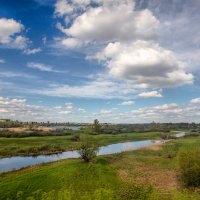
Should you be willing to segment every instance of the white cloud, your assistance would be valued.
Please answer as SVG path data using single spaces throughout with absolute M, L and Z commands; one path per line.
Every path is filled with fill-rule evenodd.
M 100 111 L 100 114 L 111 114 L 112 112 L 112 110 L 104 110 L 104 109 Z
M 15 72 L 11 71 L 1 71 L 0 73 L 0 77 L 7 78 L 21 77 L 26 78 L 30 78 L 28 79 L 33 78 L 38 78 L 35 76 L 30 74 L 24 73 Z
M 27 63 L 27 67 L 39 70 L 45 72 L 59 72 L 61 71 L 54 70 L 53 67 L 45 64 L 32 62 L 28 62 L 30 63 Z
M 194 98 L 196 99 L 192 99 L 191 102 L 192 103 L 196 104 L 200 104 L 200 98 Z
M 78 47 L 80 46 L 80 42 L 76 39 L 72 38 L 69 38 L 61 40 L 61 44 L 69 48 L 73 48 Z
M 18 22 L 15 20 L 14 19 L 0 18 L 0 44 L 4 46 L 9 48 L 13 48 L 22 49 L 26 47 L 29 40 L 25 37 L 21 35 L 18 35 L 24 30 L 24 26 L 19 22 Z
M 153 87 L 157 88 L 178 86 L 193 83 L 193 75 L 185 72 L 184 69 L 184 64 L 179 61 L 171 51 L 163 49 L 159 44 L 152 42 L 138 41 L 133 43 L 123 44 L 119 42 L 113 43 L 109 43 L 105 49 L 100 53 L 96 54 L 96 59 L 104 61 L 107 66 L 109 70 L 110 75 L 120 78 L 124 79 L 128 79 L 133 81 L 137 84 L 146 87 Z
M 24 50 L 24 54 L 29 55 L 35 54 L 41 52 L 42 51 L 41 48 L 34 48 L 32 49 L 26 49 Z
M 68 15 L 68 14 L 75 15 L 75 12 L 79 10 L 79 11 L 81 10 L 85 10 L 87 5 L 91 3 L 93 0 L 75 0 L 71 1 L 67 0 L 57 0 L 56 4 L 55 5 L 55 14 L 60 17 L 62 17 Z M 97 0 L 94 0 L 95 1 Z
M 197 116 L 199 116 L 200 114 L 200 109 L 198 106 L 188 105 L 190 104 L 184 105 L 178 105 L 174 103 L 170 103 L 172 104 L 167 104 L 159 105 L 151 107 L 142 108 L 135 110 L 132 111 L 132 116 L 129 112 L 129 114 L 127 114 L 127 118 L 129 115 L 129 117 L 138 121 L 139 122 L 150 122 L 154 121 L 159 122 L 189 122 L 187 121 L 193 122 L 197 122 L 199 121 Z
M 0 18 L 0 42 L 3 43 L 8 43 L 14 38 L 12 38 L 16 33 L 20 33 L 23 30 L 24 26 L 20 23 L 16 21 L 13 19 Z
M 47 110 L 46 108 L 39 106 L 27 104 L 26 99 L 8 98 L 4 97 L 0 97 L 0 113 L 1 117 L 6 118 L 11 118 L 23 120 L 29 120 L 34 118 L 36 119 L 45 113 Z
M 66 109 L 71 111 L 75 108 L 74 107 L 73 103 L 66 103 L 65 106 L 66 104 Z
M 63 114 L 67 115 L 72 113 L 72 111 L 70 110 L 66 110 L 68 111 L 60 111 L 59 114 Z
M 134 85 L 134 88 L 164 88 L 175 87 L 193 83 L 193 75 L 187 71 L 185 67 L 187 63 L 183 63 L 172 50 L 168 50 L 160 45 L 156 34 L 160 31 L 160 22 L 149 9 L 135 9 L 135 2 L 131 0 L 101 0 L 73 1 L 61 0 L 56 2 L 59 4 L 65 4 L 60 12 L 58 8 L 54 11 L 60 16 L 70 16 L 70 23 L 66 23 L 66 28 L 60 24 L 56 25 L 67 37 L 59 40 L 61 44 L 70 48 L 83 46 L 91 46 L 94 50 L 96 47 L 97 54 L 93 49 L 91 54 L 86 57 L 98 60 L 107 67 L 106 72 L 109 72 L 110 77 L 125 81 L 129 80 L 130 84 Z M 92 3 L 96 3 L 94 7 Z M 103 50 L 98 50 L 103 47 Z
M 148 98 L 151 97 L 159 97 L 157 98 L 163 97 L 162 94 L 161 94 L 157 91 L 151 91 L 147 92 L 143 92 L 137 95 L 140 97 Z
M 72 37 L 77 40 L 84 42 L 105 42 L 118 40 L 125 41 L 132 41 L 138 39 L 152 39 L 155 35 L 155 30 L 159 23 L 149 10 L 135 11 L 134 8 L 134 3 L 131 1 L 118 1 L 114 3 L 116 1 L 110 1 L 110 3 L 104 1 L 100 2 L 99 7 L 89 7 L 84 13 L 80 15 L 75 18 L 72 24 L 69 28 L 60 28 L 66 35 Z M 60 11 L 59 13 L 64 13 L 64 9 L 67 12 L 73 12 L 72 5 L 63 0 L 56 3 L 60 3 L 58 4 L 65 2 L 65 6 L 62 7 L 62 12 Z
M 125 101 L 123 102 L 119 105 L 126 106 L 130 106 L 134 104 L 134 101 Z
M 86 110 L 82 108 L 78 108 L 78 111 L 81 112 L 85 113 L 86 111 Z
M 49 87 L 38 89 L 27 90 L 28 93 L 31 93 L 45 95 L 49 96 L 66 97 L 88 98 L 94 98 L 109 99 L 116 98 L 121 99 L 125 99 L 133 97 L 135 94 L 135 89 L 129 84 L 124 83 L 120 82 L 117 81 L 117 82 L 101 78 L 97 78 L 96 80 L 93 80 L 85 83 L 81 85 L 76 86 L 56 84 L 54 85 L 49 85 Z
M 48 120 L 57 121 L 66 121 L 66 117 L 70 116 L 74 113 L 71 109 L 66 111 L 64 107 L 57 106 L 52 108 L 52 107 L 33 105 L 29 104 L 26 99 L 0 97 L 0 114 L 1 118 L 7 118 L 16 120 L 29 121 L 44 121 L 44 122 Z M 78 115 L 74 114 L 78 117 Z
M 141 108 L 126 112 L 119 112 L 121 111 L 114 112 L 115 109 L 103 109 L 96 113 L 84 115 L 84 109 L 79 108 L 72 110 L 71 109 L 67 110 L 64 106 L 49 107 L 33 105 L 29 104 L 26 99 L 0 97 L 0 114 L 1 118 L 8 118 L 21 120 L 26 121 L 45 121 L 49 120 L 54 121 L 66 121 L 93 122 L 94 118 L 98 118 L 101 122 L 126 123 L 148 123 L 153 121 L 160 122 L 199 122 L 200 110 L 199 105 L 193 104 L 178 105 L 174 103 L 158 105 L 150 107 Z M 82 112 L 81 116 L 79 112 Z
M 62 16 L 73 12 L 73 7 L 65 0 L 58 0 L 55 5 L 55 14 L 59 16 Z

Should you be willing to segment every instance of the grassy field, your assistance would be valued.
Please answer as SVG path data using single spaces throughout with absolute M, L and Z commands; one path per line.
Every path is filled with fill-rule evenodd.
M 179 182 L 179 174 L 177 170 L 177 163 L 176 154 L 180 148 L 189 148 L 190 145 L 200 145 L 200 137 L 195 137 L 193 138 L 186 138 L 174 140 L 165 146 L 151 146 L 150 148 L 113 155 L 97 157 L 95 161 L 92 163 L 87 164 L 79 160 L 67 160 L 30 167 L 26 169 L 0 175 L 0 199 L 26 199 L 32 200 L 40 199 L 77 200 L 81 199 L 94 200 L 114 199 L 129 200 L 133 199 L 148 200 L 200 200 L 200 189 L 187 189 Z
M 36 137 L 14 138 L 6 138 L 0 137 L 0 157 L 4 157 L 20 155 L 28 155 L 49 154 L 59 152 L 66 150 L 68 150 L 77 149 L 77 145 L 79 145 L 79 142 L 73 142 L 72 139 L 73 136 L 69 135 L 65 136 L 56 136 Z M 90 137 L 96 144 L 96 142 L 100 145 L 105 145 L 126 141 L 137 140 L 154 139 L 159 137 L 162 133 L 156 132 L 147 132 L 145 133 L 134 133 L 118 134 L 114 135 L 110 134 L 90 135 Z M 81 137 L 84 137 L 85 133 L 84 135 L 82 132 Z

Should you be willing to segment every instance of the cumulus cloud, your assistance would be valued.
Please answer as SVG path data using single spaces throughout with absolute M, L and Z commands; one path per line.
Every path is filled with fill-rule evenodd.
M 75 116 L 79 119 L 80 119 L 77 110 L 64 106 L 54 106 L 56 107 L 41 106 L 30 104 L 28 103 L 26 99 L 18 98 L 14 98 L 0 97 L 0 114 L 1 118 L 7 118 L 16 120 L 29 121 L 45 121 L 49 120 L 56 121 L 65 121 L 73 118 L 73 120 Z M 83 113 L 83 110 L 78 111 Z
M 200 109 L 198 106 L 194 106 L 189 104 L 185 105 L 178 105 L 174 103 L 170 103 L 172 104 L 167 104 L 159 105 L 151 107 L 142 108 L 138 109 L 132 111 L 132 115 L 128 114 L 126 115 L 133 119 L 144 122 L 150 122 L 154 121 L 159 122 L 189 122 L 187 121 L 193 122 L 197 122 L 200 115 Z
M 6 47 L 13 48 L 15 48 L 22 49 L 26 47 L 29 40 L 25 37 L 21 35 L 20 35 L 24 29 L 24 26 L 19 22 L 18 22 L 15 20 L 14 19 L 0 18 L 0 44 Z
M 71 6 L 70 5 L 66 0 L 58 0 L 55 5 L 55 14 L 59 16 L 62 16 L 73 12 L 73 7 Z
M 200 104 L 200 98 L 194 98 L 196 99 L 192 99 L 191 102 L 191 103 Z
M 152 42 L 138 41 L 131 44 L 123 44 L 119 42 L 109 43 L 105 49 L 101 53 L 97 53 L 94 58 L 99 60 L 103 60 L 106 64 L 109 70 L 109 72 L 112 76 L 125 79 L 133 80 L 137 84 L 142 85 L 147 88 L 150 87 L 155 87 L 159 88 L 164 87 L 170 87 L 193 83 L 193 75 L 184 71 L 184 66 L 175 56 L 171 51 L 163 49 L 159 44 Z
M 25 120 L 32 118 L 35 118 L 41 116 L 43 112 L 47 111 L 46 110 L 44 107 L 33 105 L 27 104 L 26 99 L 8 98 L 4 97 L 0 97 L 0 113 L 1 117 L 7 118 L 11 118 Z
M 98 118 L 101 122 L 105 122 L 124 123 L 151 123 L 152 121 L 164 123 L 169 122 L 199 122 L 200 110 L 199 106 L 191 104 L 179 105 L 175 103 L 172 103 L 168 104 L 164 104 L 148 107 L 141 108 L 126 112 L 113 112 L 106 115 L 107 114 L 98 115 L 98 112 L 93 115 Z M 88 119 L 90 119 L 89 117 L 88 115 Z
M 72 25 L 69 29 L 65 29 L 64 32 L 68 35 L 78 39 L 82 41 L 88 41 L 86 42 L 95 41 L 101 41 L 99 42 L 106 41 L 104 42 L 119 40 L 126 41 L 138 39 L 151 39 L 154 35 L 154 30 L 158 22 L 154 16 L 147 10 L 142 11 L 138 13 L 133 11 L 133 8 L 128 4 L 122 4 L 110 8 L 108 7 L 103 7 L 91 8 L 81 15 L 77 17 Z
M 80 47 L 81 45 L 96 46 L 98 50 L 94 56 L 94 51 L 86 58 L 99 60 L 105 66 L 110 76 L 122 80 L 130 80 L 132 84 L 139 88 L 164 88 L 175 87 L 193 83 L 193 75 L 186 70 L 186 63 L 183 63 L 172 50 L 169 50 L 161 46 L 157 37 L 157 33 L 160 33 L 161 27 L 160 21 L 149 8 L 142 9 L 138 9 L 138 4 L 131 0 L 99 0 L 77 1 L 59 0 L 56 4 L 55 13 L 60 16 L 70 17 L 70 22 L 65 25 L 57 24 L 57 27 L 67 36 L 63 39 L 61 39 L 61 44 L 69 48 Z M 62 4 L 66 5 L 58 7 L 57 6 Z M 100 52 L 99 50 L 103 45 L 103 48 Z M 62 11 L 58 9 L 62 7 Z
M 126 106 L 130 106 L 134 104 L 134 101 L 125 101 L 120 104 L 118 105 Z
M 143 92 L 137 95 L 140 97 L 148 98 L 151 97 L 159 97 L 157 98 L 163 97 L 162 94 L 161 94 L 157 91 L 151 91 L 147 92 Z
M 69 38 L 61 40 L 61 44 L 65 46 L 65 47 L 72 48 L 79 47 L 80 46 L 80 42 L 76 39 L 72 38 Z
M 41 121 L 53 120 L 54 121 L 65 121 L 71 119 L 72 121 L 76 121 L 93 122 L 94 118 L 98 118 L 101 122 L 128 123 L 149 123 L 153 121 L 160 122 L 198 122 L 200 114 L 200 110 L 199 105 L 194 104 L 190 104 L 180 105 L 174 103 L 158 105 L 150 107 L 141 108 L 126 112 L 120 112 L 118 109 L 115 113 L 113 109 L 103 109 L 96 113 L 88 115 L 85 115 L 85 110 L 81 108 L 69 109 L 66 108 L 66 105 L 63 106 L 49 107 L 33 105 L 29 104 L 26 99 L 0 97 L 0 114 L 2 118 L 8 118 L 21 120 L 26 121 L 32 120 Z M 80 112 L 82 113 L 80 117 Z
M 95 3 L 99 3 L 99 7 L 93 7 L 91 6 L 82 13 L 83 14 L 76 16 L 72 24 L 69 28 L 65 28 L 59 24 L 58 28 L 70 38 L 66 40 L 65 38 L 63 41 L 63 45 L 67 45 L 78 41 L 83 43 L 94 42 L 106 42 L 118 40 L 123 41 L 132 41 L 138 39 L 143 39 L 147 40 L 152 39 L 155 35 L 155 30 L 159 23 L 149 10 L 137 11 L 134 10 L 134 3 L 131 1 L 108 1 L 110 2 L 102 1 L 98 1 Z M 77 1 L 70 4 L 69 1 L 61 0 L 56 2 L 56 12 L 60 15 L 68 13 L 72 13 L 78 3 L 79 7 L 81 3 L 83 9 L 84 6 L 84 2 L 79 2 Z

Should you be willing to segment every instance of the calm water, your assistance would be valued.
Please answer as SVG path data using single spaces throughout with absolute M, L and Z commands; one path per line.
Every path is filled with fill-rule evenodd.
M 186 136 L 186 132 L 184 131 L 172 131 L 173 133 L 177 133 L 173 135 L 177 138 L 181 138 L 185 136 Z
M 31 156 L 25 157 L 20 156 L 0 159 L 0 172 L 5 172 L 18 169 L 32 165 L 36 164 L 43 163 L 60 160 L 63 159 L 74 158 L 78 158 L 79 156 L 77 151 L 67 151 L 62 153 L 54 155 L 43 155 L 35 157 Z M 100 147 L 98 155 L 103 155 L 119 153 L 125 151 L 134 150 L 138 149 L 142 147 L 145 147 L 159 141 L 147 140 L 143 140 L 145 141 L 138 141 L 121 143 L 108 145 L 109 146 L 104 146 Z
M 47 128 L 50 128 L 54 130 L 59 130 L 60 129 L 61 130 L 65 129 L 76 130 L 80 130 L 81 127 L 79 126 L 50 126 Z

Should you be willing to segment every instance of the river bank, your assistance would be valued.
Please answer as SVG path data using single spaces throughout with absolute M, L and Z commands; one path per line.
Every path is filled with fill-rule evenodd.
M 159 150 L 145 149 L 141 149 L 134 151 L 125 152 L 118 154 L 97 157 L 94 162 L 88 164 L 76 159 L 63 160 L 51 163 L 36 165 L 17 171 L 0 174 L 0 199 L 4 200 L 8 198 L 15 199 L 21 195 L 21 199 L 27 199 L 28 197 L 34 199 L 48 199 L 52 200 L 59 199 L 67 200 L 76 198 L 78 200 L 100 198 L 98 199 L 121 200 L 126 200 L 135 195 L 141 199 L 146 195 L 145 199 L 157 200 L 161 200 L 165 199 L 170 200 L 199 200 L 198 188 L 194 189 L 185 188 L 179 181 L 179 176 L 176 165 L 177 160 L 176 155 L 180 148 L 188 148 L 191 146 L 200 145 L 200 137 L 182 138 L 170 141 L 169 148 L 160 148 Z M 174 156 L 169 157 L 169 153 Z

